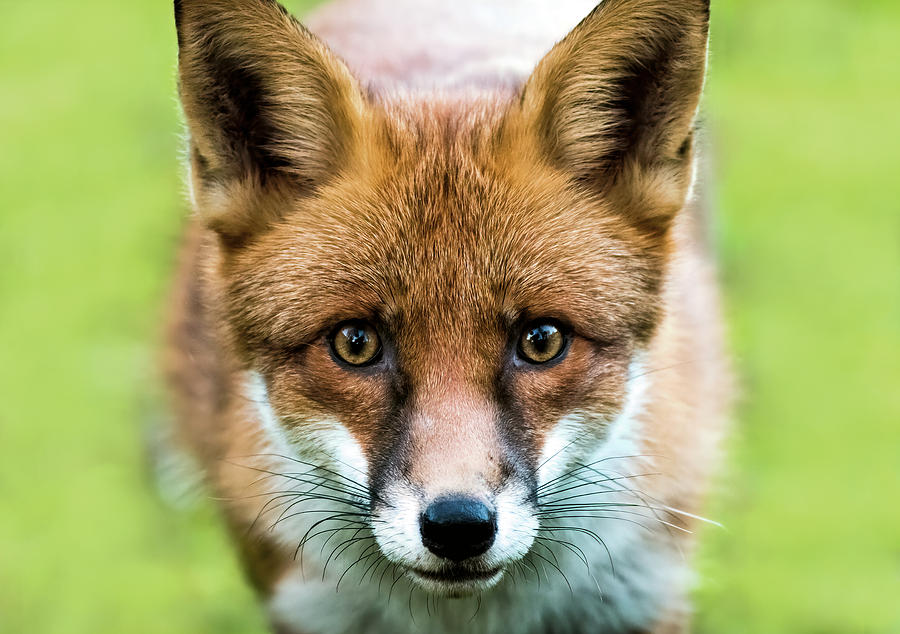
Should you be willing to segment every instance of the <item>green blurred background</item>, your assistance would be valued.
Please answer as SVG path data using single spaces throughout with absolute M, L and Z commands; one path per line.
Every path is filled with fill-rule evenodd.
M 900 633 L 900 2 L 837 0 L 715 0 L 706 118 L 715 142 L 719 245 L 730 326 L 744 393 L 727 469 L 708 512 L 726 527 L 707 531 L 700 555 L 697 630 L 704 633 Z M 180 173 L 180 127 L 175 98 L 175 36 L 169 2 L 103 0 L 23 2 L 1 1 L 0 15 L 0 632 L 253 632 L 264 626 L 209 503 L 177 513 L 159 501 L 148 476 L 142 440 L 148 404 L 158 396 L 155 363 L 161 308 L 186 207 Z M 302 13 L 311 2 L 287 4 Z

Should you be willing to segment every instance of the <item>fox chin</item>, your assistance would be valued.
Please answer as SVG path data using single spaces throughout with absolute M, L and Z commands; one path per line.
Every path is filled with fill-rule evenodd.
M 243 564 L 275 631 L 299 634 L 438 632 L 514 633 L 683 632 L 689 629 L 692 551 L 728 410 L 730 383 L 697 165 L 697 114 L 706 68 L 710 3 L 699 0 L 522 1 L 336 0 L 309 18 L 310 31 L 273 0 L 176 0 L 179 92 L 189 135 L 190 219 L 172 295 L 165 361 L 176 417 L 175 444 L 191 455 L 218 501 Z

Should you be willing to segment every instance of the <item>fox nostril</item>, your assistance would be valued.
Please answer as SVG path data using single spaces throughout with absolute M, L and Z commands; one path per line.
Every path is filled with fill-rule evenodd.
M 430 504 L 422 515 L 420 522 L 420 527 L 423 544 L 437 556 L 454 561 L 459 561 L 480 555 L 487 551 L 493 544 L 497 528 L 496 515 L 492 509 L 477 499 L 459 496 L 442 498 Z

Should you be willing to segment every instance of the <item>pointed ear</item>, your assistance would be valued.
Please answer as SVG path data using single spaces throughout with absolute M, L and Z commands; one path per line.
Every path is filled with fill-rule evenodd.
M 693 126 L 704 78 L 709 16 L 709 0 L 605 0 L 546 55 L 524 87 L 520 101 L 510 116 L 517 134 L 528 136 L 542 157 L 588 187 L 612 197 L 616 204 L 652 231 L 664 230 L 677 209 L 682 208 L 691 180 Z
M 179 48 L 180 95 L 190 134 L 193 195 L 197 208 L 208 224 L 229 240 L 237 241 L 270 222 L 286 192 L 304 192 L 322 184 L 344 165 L 360 127 L 365 105 L 360 89 L 343 63 L 274 0 L 175 0 L 175 15 Z

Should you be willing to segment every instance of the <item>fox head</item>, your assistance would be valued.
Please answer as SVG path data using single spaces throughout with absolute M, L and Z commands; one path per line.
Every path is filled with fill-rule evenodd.
M 635 368 L 664 311 L 661 292 L 670 250 L 670 229 L 692 186 L 694 120 L 704 76 L 709 3 L 701 0 L 605 0 L 549 52 L 519 90 L 461 97 L 408 94 L 399 99 L 367 89 L 327 47 L 274 2 L 267 0 L 176 1 L 181 98 L 190 134 L 191 187 L 194 207 L 214 238 L 217 259 L 211 271 L 218 313 L 237 362 L 254 383 L 258 402 L 294 452 L 353 481 L 367 523 L 383 555 L 428 589 L 454 594 L 488 587 L 531 549 L 542 522 L 541 488 L 607 438 L 610 426 L 628 407 Z

